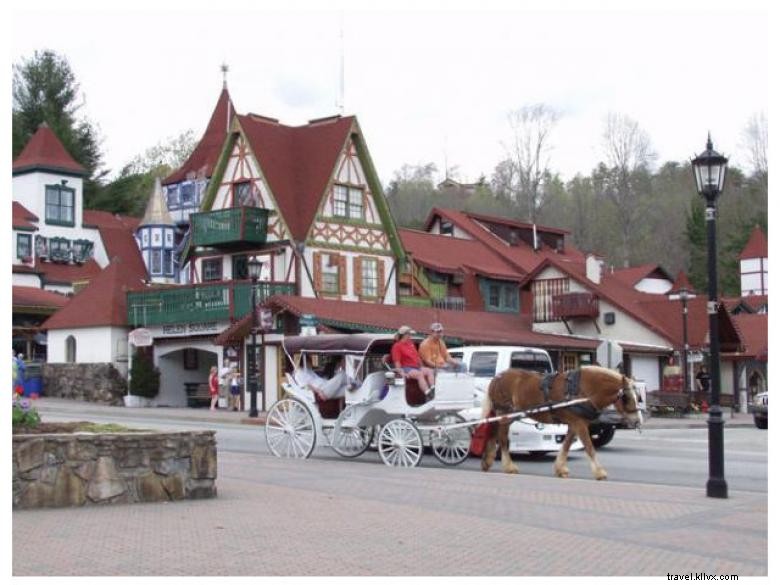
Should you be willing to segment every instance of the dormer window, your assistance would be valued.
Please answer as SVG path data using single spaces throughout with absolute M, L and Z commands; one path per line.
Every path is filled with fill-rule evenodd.
M 333 212 L 334 216 L 350 219 L 363 219 L 363 188 L 350 187 L 343 185 L 334 185 L 334 203 Z
M 75 198 L 75 190 L 61 185 L 46 185 L 45 192 L 46 214 L 45 219 L 47 224 L 70 226 L 75 226 L 74 216 Z
M 195 183 L 190 182 L 180 184 L 180 200 L 182 206 L 191 206 L 197 203 L 196 198 Z
M 451 221 L 442 220 L 440 226 L 440 235 L 448 235 L 452 236 L 454 231 L 453 225 Z

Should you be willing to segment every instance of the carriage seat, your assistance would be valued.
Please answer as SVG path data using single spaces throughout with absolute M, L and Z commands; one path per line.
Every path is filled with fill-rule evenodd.
M 307 389 L 313 397 L 321 416 L 327 419 L 336 419 L 340 413 L 344 408 L 344 397 L 326 400 L 320 399 L 317 394 Z M 286 371 L 285 375 L 289 384 L 292 386 L 300 387 L 292 374 Z
M 426 394 L 421 390 L 417 381 L 413 379 L 407 378 L 405 381 L 405 396 L 408 406 L 419 406 L 427 402 Z M 391 364 L 391 356 L 388 354 L 383 357 L 382 360 L 383 365 L 390 371 L 395 371 Z

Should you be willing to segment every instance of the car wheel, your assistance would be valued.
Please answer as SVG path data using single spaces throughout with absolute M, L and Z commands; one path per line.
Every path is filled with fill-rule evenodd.
M 754 418 L 755 426 L 760 429 L 764 430 L 768 428 L 768 417 L 760 417 L 754 416 Z
M 613 425 L 603 424 L 598 424 L 594 425 L 591 425 L 590 430 L 591 440 L 595 448 L 600 448 L 610 443 L 614 436 L 615 432 L 615 428 Z

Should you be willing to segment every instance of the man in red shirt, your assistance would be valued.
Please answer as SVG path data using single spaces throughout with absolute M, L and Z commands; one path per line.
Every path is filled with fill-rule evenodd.
M 391 358 L 395 368 L 405 378 L 415 379 L 418 383 L 422 391 L 427 395 L 431 391 L 434 384 L 434 374 L 432 369 L 423 366 L 419 355 L 411 338 L 411 334 L 416 333 L 408 326 L 405 325 L 400 327 L 395 337 L 395 342 L 391 350 Z

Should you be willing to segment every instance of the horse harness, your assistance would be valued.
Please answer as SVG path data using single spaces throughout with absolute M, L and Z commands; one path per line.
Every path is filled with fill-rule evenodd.
M 565 400 L 570 400 L 575 398 L 579 389 L 580 377 L 581 369 L 577 369 L 564 372 L 566 389 Z M 599 416 L 600 411 L 590 402 L 570 406 L 565 409 L 589 421 L 596 420 Z M 542 379 L 541 384 L 541 388 L 544 398 L 545 404 L 552 404 L 550 397 L 550 391 L 553 381 L 560 373 L 554 372 L 545 375 Z M 555 423 L 560 425 L 561 422 L 553 411 L 552 416 Z

